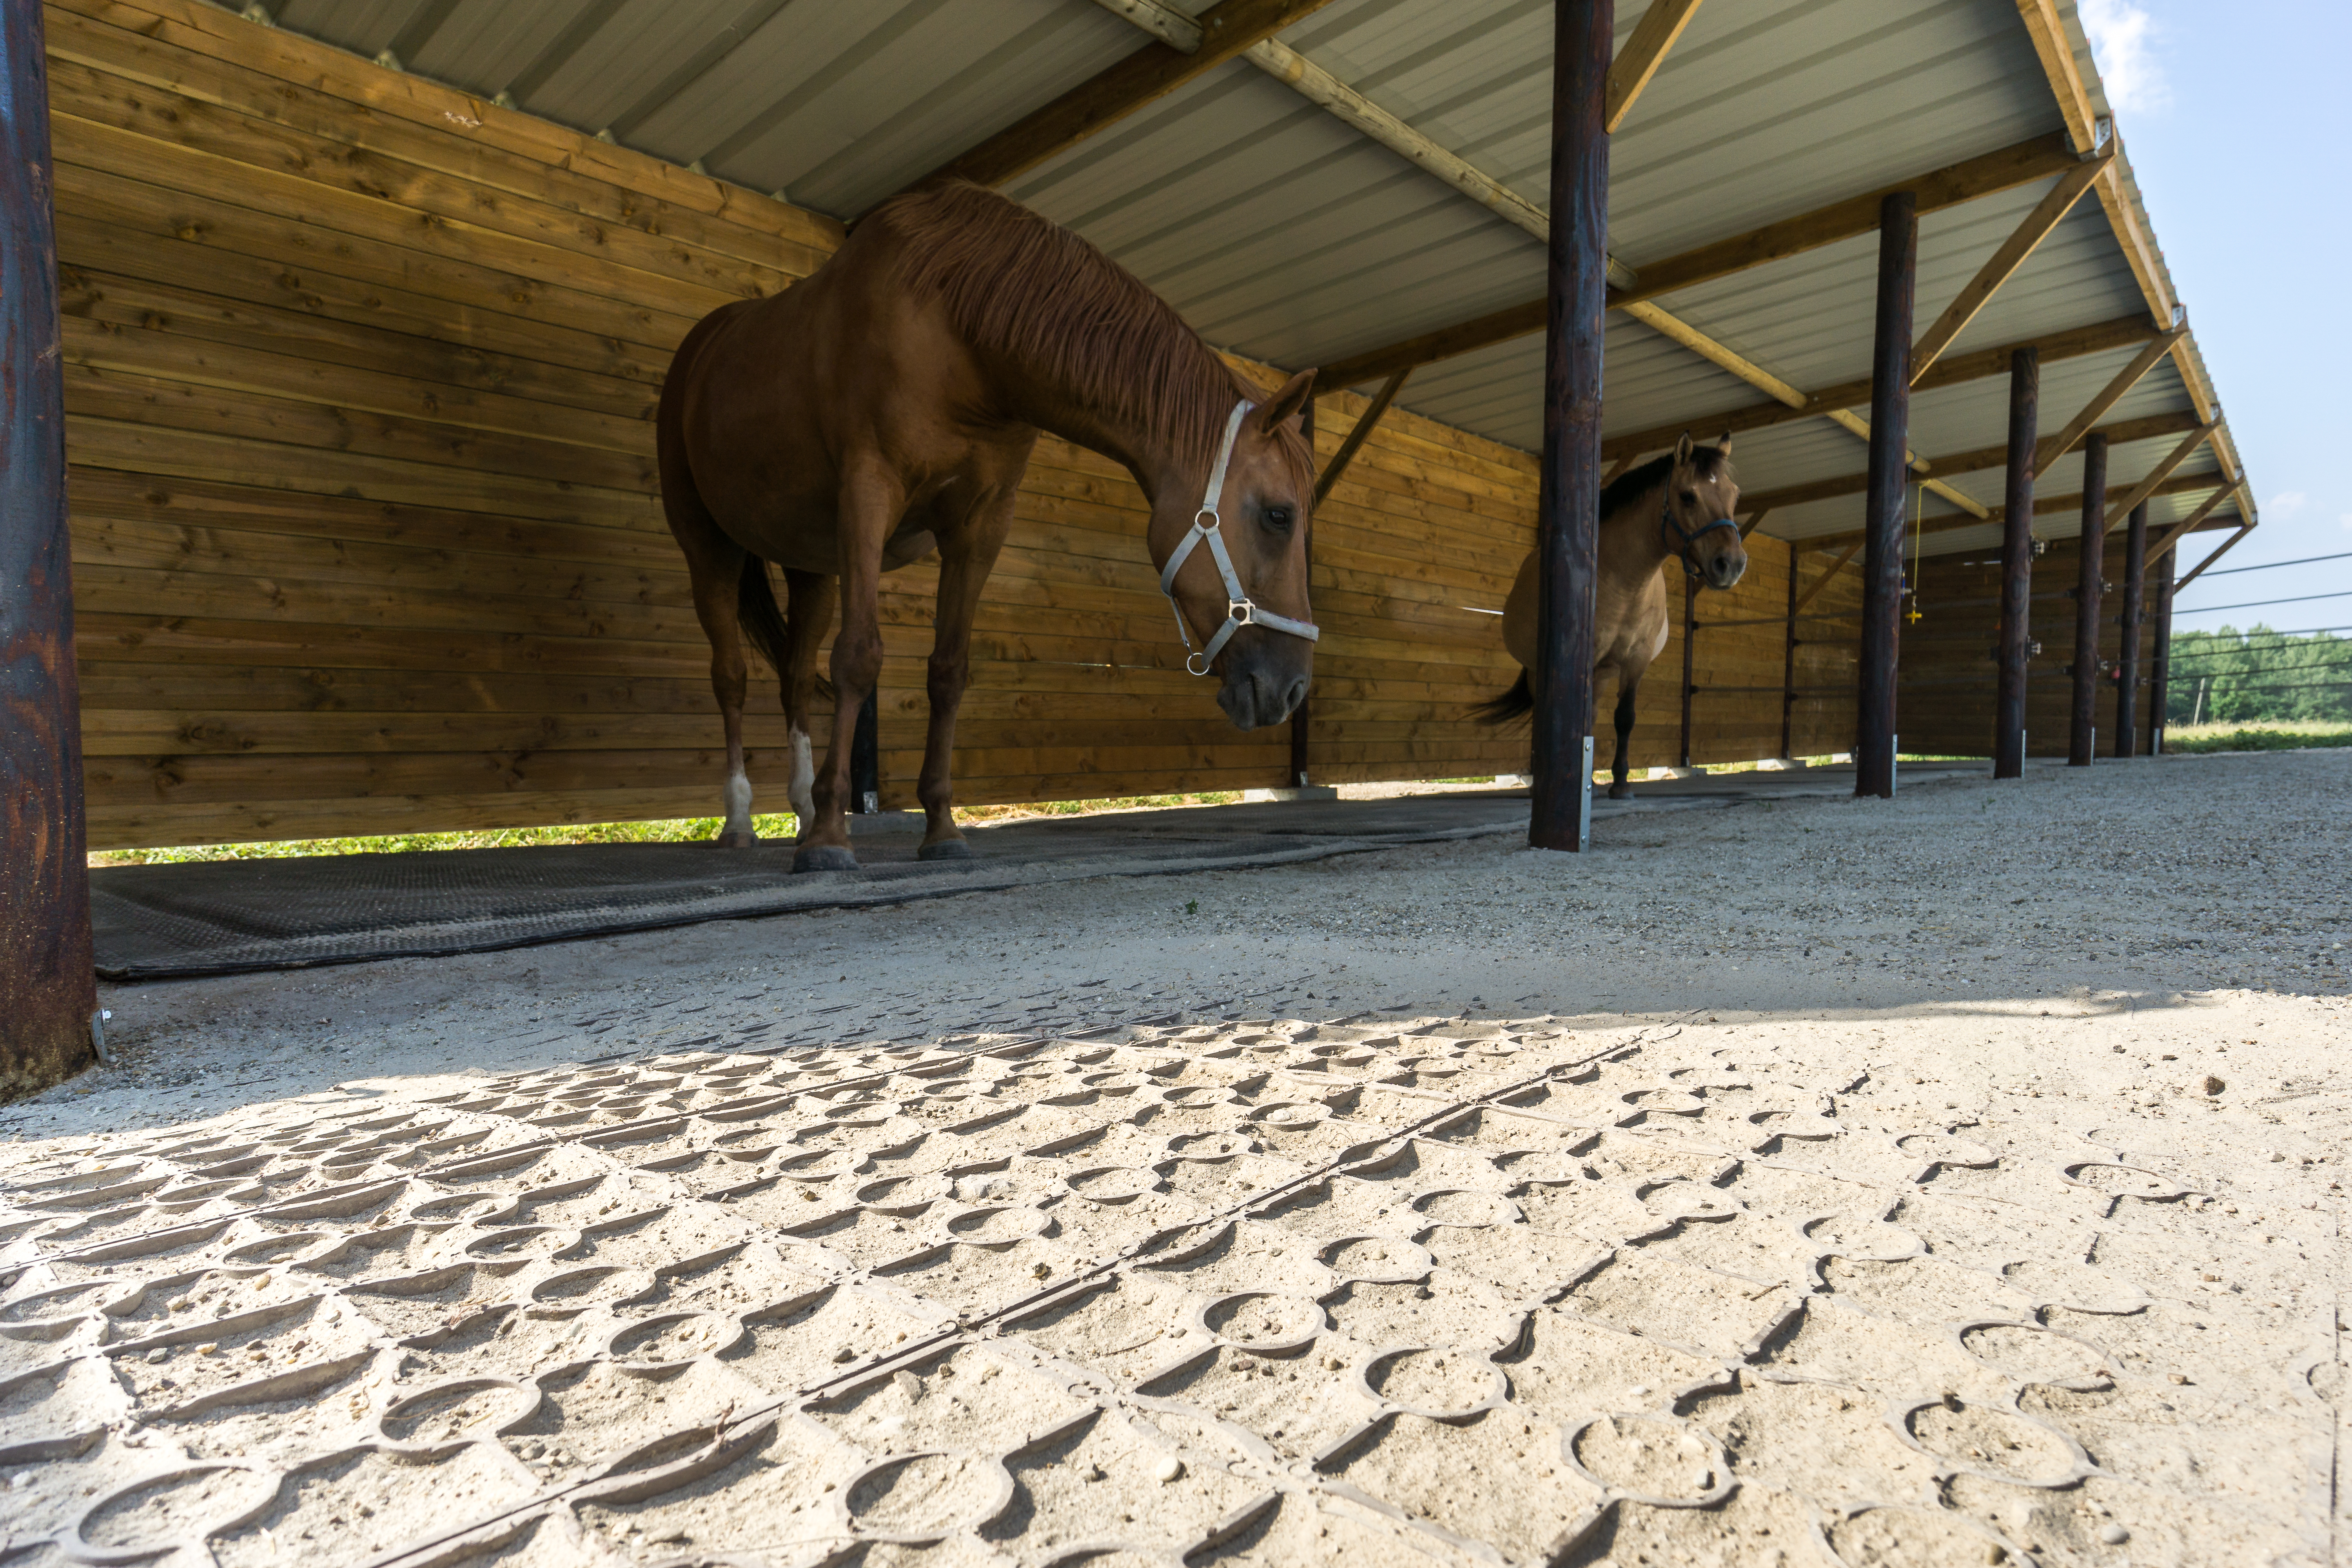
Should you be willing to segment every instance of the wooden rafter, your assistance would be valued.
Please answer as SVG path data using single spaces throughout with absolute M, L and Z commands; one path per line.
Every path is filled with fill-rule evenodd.
M 2183 538 L 2199 528 L 2224 501 L 2240 493 L 2244 487 L 2241 481 L 2233 484 L 2224 484 L 2205 500 L 2185 519 L 2175 524 L 2148 547 L 2144 558 L 2150 567 Z
M 2147 342 L 2160 334 L 2145 316 L 2136 315 L 1944 359 L 1914 386 L 1916 394 L 2008 374 L 2011 355 L 2020 348 L 2035 348 L 2045 365 L 2075 357 L 2110 352 Z M 1872 393 L 1868 379 L 1843 383 L 1807 393 L 1801 407 L 1776 400 L 1615 437 L 1604 444 L 1604 456 L 1613 461 L 1671 446 L 1685 430 L 1742 432 L 1827 414 L 1832 410 L 1867 405 Z
M 2086 158 L 2064 174 L 1916 342 L 1911 357 L 1911 376 L 1915 384 L 2000 289 L 2069 213 L 2114 158 L 2111 147 Z
M 2130 362 L 2059 432 L 2037 443 L 2035 462 L 2036 473 L 2046 471 L 2082 441 L 2093 426 L 2143 379 L 2166 355 L 2185 329 L 2175 328 L 2160 335 Z
M 2111 506 L 2105 520 L 2105 528 L 2110 531 L 2126 519 L 2132 511 L 2149 498 L 2159 485 L 2163 484 L 2186 459 L 2210 438 L 2218 426 L 2213 423 L 2205 423 L 2195 429 L 2161 460 L 2119 501 Z
M 1701 0 L 1653 0 L 1639 24 L 1615 58 L 1608 74 L 1602 128 L 1612 134 L 1618 130 L 1697 9 Z
M 1939 517 L 1927 519 L 1917 528 L 1921 536 L 1932 536 L 1959 529 L 1979 527 L 2004 521 L 2004 508 L 1992 507 L 1990 519 Z M 2158 483 L 2146 499 L 2203 489 L 2217 482 L 2211 474 L 2176 475 Z M 2036 496 L 2034 516 L 2079 513 L 2082 499 L 2080 492 L 2058 496 Z M 1835 533 L 1806 537 L 1793 542 L 1800 550 L 1822 550 L 1834 548 L 1861 537 L 1860 531 L 1842 531 Z
M 2175 596 L 2254 530 L 2254 521 L 2248 521 L 2185 577 L 2179 580 L 2174 586 Z
M 1947 167 L 1636 268 L 1632 288 L 1612 289 L 1609 303 L 1617 309 L 1875 230 L 1879 202 L 1892 190 L 1912 190 L 1923 215 L 2062 173 L 2076 162 L 2061 134 L 2054 133 Z M 1330 386 L 1351 385 L 1543 330 L 1545 307 L 1539 299 L 1347 358 L 1324 368 Z
M 1801 595 L 1794 603 L 1789 614 L 1792 621 L 1860 552 L 1864 540 L 1857 536 Z
M 1782 507 L 1801 505 L 1863 492 L 1866 486 L 1867 472 L 1855 473 L 1755 494 L 1748 499 L 1757 505 Z M 2097 431 L 2115 446 L 2180 433 L 2200 424 L 2192 411 L 2183 410 L 2109 424 Z M 1931 461 L 1932 472 L 1946 476 L 2002 468 L 2008 459 L 2006 444 L 1936 457 Z
M 1315 486 L 1315 503 L 1319 508 L 1390 407 L 1411 372 L 1402 369 L 1391 375 L 1360 415 Z
M 1201 36 L 1200 47 L 1189 54 L 1162 41 L 1150 43 L 929 173 L 917 185 L 956 177 L 994 186 L 1034 167 L 1247 50 L 1250 47 L 1317 12 L 1330 0 L 1221 0 L 1195 18 Z

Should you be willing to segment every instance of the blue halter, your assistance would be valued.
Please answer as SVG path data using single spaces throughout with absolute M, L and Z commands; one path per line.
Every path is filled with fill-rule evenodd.
M 1681 542 L 1678 550 L 1670 542 L 1669 549 L 1681 557 L 1687 577 L 1703 580 L 1704 574 L 1695 562 L 1693 552 L 1697 542 L 1715 530 L 1729 529 L 1738 533 L 1739 525 L 1733 520 L 1727 518 L 1718 519 L 1693 531 L 1684 529 L 1675 516 L 1670 494 L 1662 505 L 1661 528 L 1662 537 L 1669 532 Z

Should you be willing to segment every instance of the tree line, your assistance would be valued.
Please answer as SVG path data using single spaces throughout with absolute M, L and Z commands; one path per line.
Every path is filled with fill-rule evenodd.
M 2228 626 L 2215 631 L 2175 632 L 2167 698 L 2168 725 L 2269 721 L 2352 721 L 2352 639 L 2325 632 L 2302 635 L 2279 633 L 2259 624 L 2242 632 Z

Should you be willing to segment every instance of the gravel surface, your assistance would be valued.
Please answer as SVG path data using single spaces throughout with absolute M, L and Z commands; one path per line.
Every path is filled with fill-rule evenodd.
M 1892 803 L 1805 799 L 1607 820 L 1584 858 L 1477 840 L 1256 871 L 1085 883 L 459 958 L 109 990 L 116 1065 L 0 1114 L 0 1434 L 10 1539 L 131 1549 L 199 1538 L 237 1562 L 304 1540 L 328 1562 L 461 1539 L 524 1560 L 963 1563 L 1097 1561 L 1926 1563 L 2333 1562 L 2342 1179 L 2352 752 L 2158 759 L 1918 787 Z

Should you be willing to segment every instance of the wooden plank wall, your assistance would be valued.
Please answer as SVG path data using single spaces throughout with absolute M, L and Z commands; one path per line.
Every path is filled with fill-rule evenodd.
M 92 847 L 712 814 L 718 809 L 719 730 L 683 569 L 659 514 L 650 419 L 670 348 L 697 318 L 725 301 L 790 287 L 839 242 L 832 221 L 189 0 L 57 0 L 47 9 L 84 722 Z M 1235 732 L 1191 677 L 1142 546 L 1143 500 L 1122 469 L 1051 439 L 1041 443 L 1011 545 L 982 607 L 957 766 L 964 803 L 1129 795 L 1284 783 L 1287 734 Z M 1315 774 L 1325 781 L 1478 775 L 1523 768 L 1526 736 L 1471 725 L 1462 710 L 1510 681 L 1495 616 L 1532 535 L 1533 459 L 1410 414 L 1391 413 L 1317 521 Z M 1774 690 L 1700 699 L 1698 753 L 1719 762 L 1777 752 L 1781 640 L 1770 626 L 1702 635 L 1701 681 Z M 919 760 L 933 569 L 919 563 L 887 581 L 882 741 L 885 802 L 909 805 Z M 1677 640 L 1645 698 L 1638 762 L 1673 761 L 1679 731 Z M 1702 616 L 1780 613 L 1787 551 L 1759 538 L 1749 582 Z M 782 720 L 759 701 L 746 723 L 761 807 L 783 808 Z M 1851 700 L 1809 697 L 1800 706 L 1800 752 L 1849 744 Z M 1318 442 L 1328 458 L 1364 404 L 1352 395 L 1324 400 Z M 1835 647 L 1807 648 L 1800 686 L 1851 678 Z
M 2000 573 L 1999 560 L 1989 552 L 1930 558 L 1919 573 L 1921 620 L 1904 626 L 1899 703 L 1901 744 L 1906 752 L 1971 756 L 1990 754 L 1997 672 L 1992 655 L 1998 641 Z M 2033 756 L 2064 756 L 2069 751 L 2075 599 L 2080 558 L 2077 541 L 2054 542 L 2034 563 L 2029 628 L 2042 651 L 2028 662 L 2027 752 Z M 2100 656 L 2111 669 L 2121 656 L 2125 538 L 2119 530 L 2105 541 Z M 2152 574 L 2141 627 L 2137 754 L 2147 754 L 2150 717 L 2147 680 L 2154 647 Z M 2101 679 L 2098 698 L 2097 755 L 2114 753 L 2116 689 L 2112 679 Z

